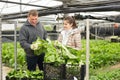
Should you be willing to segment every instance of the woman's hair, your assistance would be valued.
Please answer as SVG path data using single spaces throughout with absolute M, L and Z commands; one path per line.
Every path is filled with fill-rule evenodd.
M 38 11 L 34 9 L 32 10 L 30 10 L 28 14 L 28 16 L 32 15 L 33 16 L 38 16 Z
M 69 24 L 74 24 L 72 25 L 73 29 L 76 28 L 77 28 L 76 21 L 75 23 L 75 18 L 70 16 L 68 16 L 63 19 L 66 20 L 67 20 Z

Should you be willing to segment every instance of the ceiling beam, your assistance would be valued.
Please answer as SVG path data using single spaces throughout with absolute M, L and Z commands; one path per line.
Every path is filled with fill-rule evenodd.
M 115 5 L 119 5 L 120 3 L 120 1 L 108 1 L 104 2 L 100 2 L 92 3 L 81 4 L 83 3 L 73 4 L 69 4 L 66 6 L 71 7 L 79 7 L 83 8 L 88 7 L 95 7 L 102 6 Z
M 52 9 L 52 7 L 49 7 L 37 5 L 25 3 L 16 2 L 10 1 L 6 0 L 8 1 L 0 0 L 0 2 L 8 3 L 15 4 L 24 5 L 29 6 L 40 7 L 45 8 Z
M 69 13 L 82 12 L 96 12 L 109 11 L 120 11 L 120 5 L 108 5 L 106 6 L 102 6 L 94 7 L 80 8 L 73 7 L 71 8 L 72 7 L 68 8 L 70 7 L 66 8 L 57 8 L 59 9 L 55 8 L 57 9 L 52 9 L 38 10 L 39 14 L 39 16 L 44 16 L 53 14 L 64 13 Z M 26 18 L 27 16 L 27 12 L 24 12 L 26 13 L 19 15 L 21 14 L 11 15 L 13 14 L 5 16 L 4 15 L 0 16 L 2 17 L 2 20 L 16 19 L 19 18 Z

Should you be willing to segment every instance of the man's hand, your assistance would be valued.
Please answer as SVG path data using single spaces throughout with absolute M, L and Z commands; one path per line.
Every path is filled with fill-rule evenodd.
M 31 44 L 30 47 L 32 50 L 37 50 L 38 48 L 38 44 Z

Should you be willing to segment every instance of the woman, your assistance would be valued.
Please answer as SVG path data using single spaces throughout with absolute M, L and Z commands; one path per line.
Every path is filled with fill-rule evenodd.
M 75 19 L 69 16 L 68 16 L 66 17 L 65 17 L 63 22 L 64 26 L 64 27 L 60 34 L 58 38 L 58 41 L 62 43 L 62 44 L 73 48 L 79 50 L 81 49 L 81 38 L 80 31 L 77 27 L 75 20 Z

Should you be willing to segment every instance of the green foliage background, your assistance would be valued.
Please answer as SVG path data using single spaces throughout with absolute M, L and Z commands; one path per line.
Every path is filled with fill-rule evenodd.
M 109 71 L 103 71 L 102 73 L 102 70 L 99 74 L 98 70 L 104 67 L 109 66 L 116 65 L 114 64 L 120 63 L 120 43 L 116 43 L 103 40 L 90 40 L 90 80 L 119 80 L 120 78 L 120 69 L 116 69 L 108 72 Z M 14 43 L 2 43 L 2 62 L 6 65 L 10 67 L 14 67 L 15 63 L 14 65 Z M 22 48 L 21 48 L 19 43 L 17 43 L 17 67 L 19 68 L 23 67 L 22 68 L 26 66 L 25 59 L 25 54 Z M 82 50 L 80 52 L 81 54 L 85 54 L 81 56 L 85 57 L 86 55 L 86 40 L 82 40 Z

